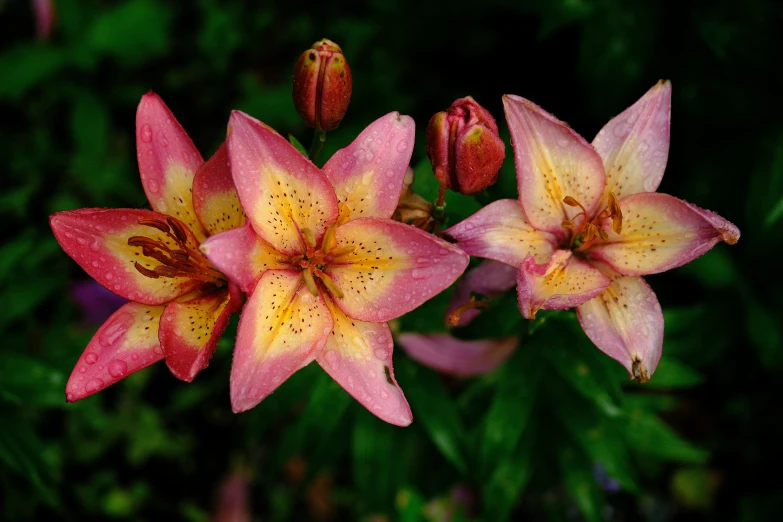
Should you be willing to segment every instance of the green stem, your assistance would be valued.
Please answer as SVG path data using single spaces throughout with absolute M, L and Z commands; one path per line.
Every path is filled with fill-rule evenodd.
M 326 137 L 326 131 L 322 130 L 316 130 L 313 139 L 310 149 L 309 154 L 309 158 L 314 164 L 318 156 L 322 150 L 325 143 Z

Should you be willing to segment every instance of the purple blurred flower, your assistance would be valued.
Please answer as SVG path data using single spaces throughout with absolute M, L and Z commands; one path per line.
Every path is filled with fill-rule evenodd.
M 39 40 L 48 40 L 51 34 L 55 14 L 54 1 L 52 0 L 31 0 L 31 6 L 35 15 L 36 31 L 36 35 Z
M 595 463 L 593 469 L 594 477 L 604 490 L 611 493 L 620 491 L 620 487 L 619 482 L 608 474 L 603 466 L 597 463 Z
M 249 484 L 247 474 L 243 472 L 239 471 L 231 474 L 225 478 L 219 487 L 214 512 L 213 510 L 212 522 L 250 522 L 251 518 L 249 499 Z
M 84 323 L 88 325 L 95 325 L 102 324 L 114 312 L 127 301 L 127 300 L 113 293 L 94 280 L 84 280 L 73 284 L 71 291 L 71 297 L 75 300 L 82 310 Z

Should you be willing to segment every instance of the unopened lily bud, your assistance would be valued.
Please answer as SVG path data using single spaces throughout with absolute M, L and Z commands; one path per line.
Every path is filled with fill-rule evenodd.
M 301 55 L 294 68 L 293 77 L 293 98 L 296 109 L 308 125 L 320 131 L 329 131 L 337 128 L 345 114 L 350 101 L 352 90 L 352 79 L 350 69 L 340 47 L 329 39 L 321 39 Z
M 483 190 L 495 183 L 505 155 L 505 145 L 499 136 L 497 124 L 491 114 L 476 102 L 471 96 L 456 100 L 447 111 L 436 113 L 431 119 L 426 130 L 427 152 L 436 177 L 445 187 L 464 194 L 474 194 Z

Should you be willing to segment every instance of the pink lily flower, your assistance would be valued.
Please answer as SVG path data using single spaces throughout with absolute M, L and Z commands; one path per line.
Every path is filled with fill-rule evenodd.
M 660 183 L 668 157 L 670 129 L 671 83 L 661 81 L 632 106 L 608 123 L 590 145 L 570 127 L 528 100 L 508 94 L 503 100 L 515 155 L 520 200 L 498 200 L 446 231 L 468 254 L 500 261 L 518 268 L 517 288 L 522 315 L 531 320 L 538 309 L 568 309 L 574 307 L 584 331 L 597 347 L 620 363 L 640 382 L 646 382 L 655 370 L 661 354 L 663 338 L 663 316 L 656 296 L 641 276 L 663 272 L 694 260 L 720 241 L 735 244 L 741 235 L 736 226 L 714 213 L 668 195 L 654 192 Z
M 50 223 L 58 243 L 91 277 L 116 294 L 130 301 L 118 309 L 97 331 L 79 360 L 66 386 L 66 399 L 70 402 L 84 398 L 165 357 L 168 366 L 176 377 L 190 382 L 201 369 L 207 366 L 231 314 L 241 308 L 242 292 L 213 266 L 198 248 L 209 235 L 243 225 L 245 220 L 230 174 L 225 143 L 206 164 L 190 139 L 168 108 L 156 94 L 150 92 L 142 97 L 137 112 L 136 128 L 138 161 L 142 184 L 153 210 L 119 209 L 87 209 L 59 212 L 51 216 Z
M 411 226 L 390 220 L 399 200 L 414 141 L 414 120 L 392 112 L 369 125 L 350 146 L 338 151 L 320 170 L 281 136 L 258 120 L 240 112 L 233 112 L 229 123 L 228 146 L 233 178 L 250 224 L 212 237 L 201 248 L 214 265 L 232 278 L 250 297 L 241 315 L 231 374 L 231 400 L 235 413 L 253 408 L 298 369 L 314 360 L 368 410 L 387 422 L 404 426 L 412 421 L 410 408 L 395 380 L 392 365 L 392 336 L 386 322 L 412 310 L 450 285 L 466 268 L 469 258 L 455 246 Z
M 509 358 L 518 345 L 519 339 L 513 336 L 502 339 L 461 340 L 453 337 L 448 334 L 433 334 L 403 333 L 398 336 L 397 341 L 412 359 L 439 372 L 463 378 L 478 376 L 495 370 Z

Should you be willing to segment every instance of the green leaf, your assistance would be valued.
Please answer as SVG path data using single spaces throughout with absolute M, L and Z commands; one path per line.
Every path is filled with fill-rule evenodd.
M 551 325 L 543 332 L 531 338 L 538 344 L 542 344 L 546 347 L 543 351 L 550 363 L 566 382 L 581 394 L 592 401 L 609 417 L 617 417 L 622 413 L 622 409 L 613 396 L 609 393 L 610 380 L 601 364 L 596 362 L 594 356 L 604 357 L 592 345 L 567 339 L 568 329 L 562 332 L 562 328 L 556 331 L 557 325 Z M 587 350 L 595 350 L 595 354 Z
M 573 448 L 565 446 L 560 448 L 559 455 L 560 468 L 565 486 L 567 490 L 588 522 L 600 522 L 605 520 L 604 511 L 605 501 L 603 493 L 594 476 L 592 463 L 583 455 Z
M 89 30 L 87 36 L 89 44 L 96 52 L 118 58 L 124 63 L 135 65 L 154 57 L 162 55 L 170 49 L 169 26 L 172 17 L 171 9 L 167 4 L 150 0 L 129 0 L 101 13 Z
M 65 405 L 64 393 L 66 380 L 65 373 L 47 364 L 38 358 L 33 358 L 16 352 L 3 351 L 0 355 L 0 398 L 19 404 L 24 404 L 48 407 Z
M 703 382 L 703 376 L 685 364 L 671 357 L 662 357 L 649 385 L 651 387 L 662 387 L 666 388 L 683 387 L 689 387 L 694 386 Z
M 479 459 L 483 474 L 506 461 L 518 445 L 523 434 L 528 427 L 533 412 L 538 391 L 538 385 L 542 375 L 539 356 L 536 350 L 523 347 L 503 366 L 498 377 L 498 385 L 485 419 Z
M 666 424 L 656 415 L 637 407 L 630 409 L 627 427 L 625 431 L 625 438 L 632 451 L 666 460 L 694 463 L 704 463 L 708 457 L 708 453 L 698 448 L 681 438 Z
M 533 447 L 535 438 L 532 430 L 527 430 L 524 435 L 519 441 L 511 454 L 497 463 L 483 490 L 484 520 L 501 522 L 508 519 L 522 492 L 533 474 Z
M 308 157 L 308 152 L 306 148 L 298 141 L 294 135 L 289 133 L 288 135 L 288 139 L 289 141 L 303 156 Z
M 405 392 L 412 407 L 415 421 L 421 422 L 434 444 L 448 461 L 454 465 L 460 472 L 467 474 L 468 468 L 463 454 L 462 439 L 465 429 L 456 407 L 456 403 L 448 394 L 440 379 L 439 375 L 432 371 L 418 365 L 409 359 L 403 358 L 396 362 L 395 366 L 398 379 L 401 387 Z

